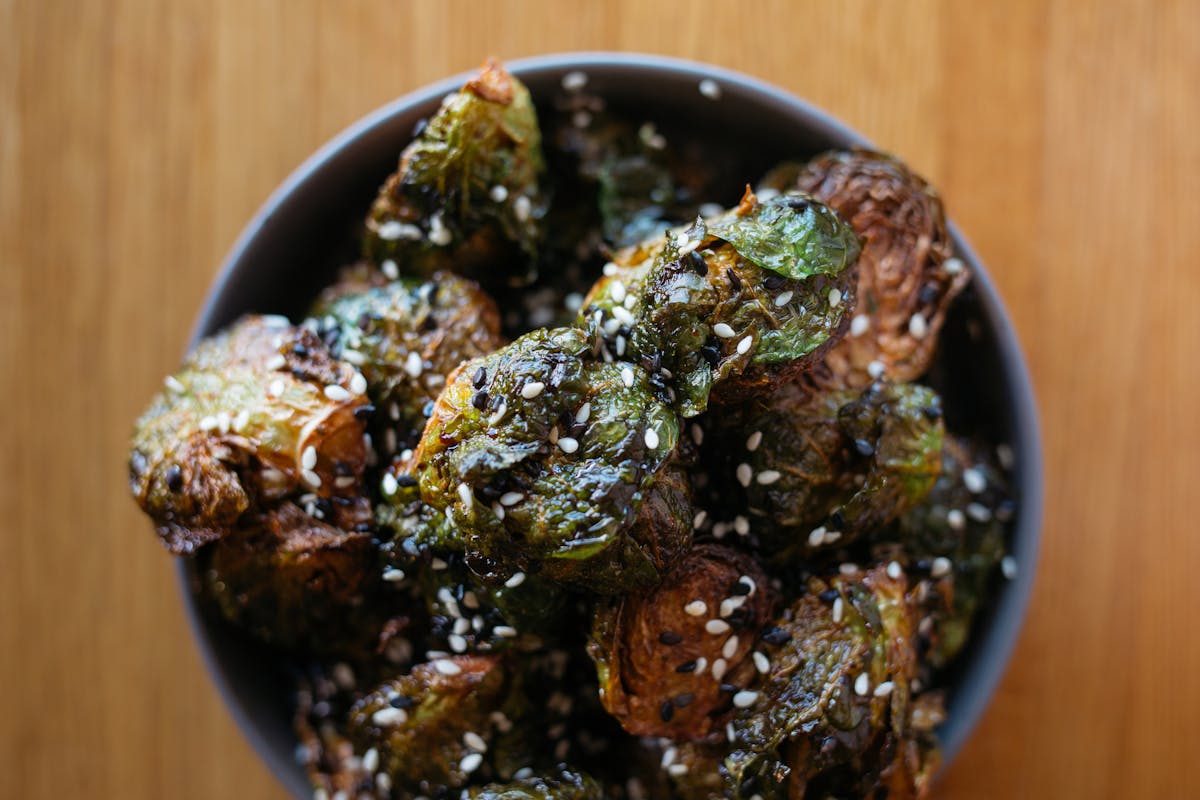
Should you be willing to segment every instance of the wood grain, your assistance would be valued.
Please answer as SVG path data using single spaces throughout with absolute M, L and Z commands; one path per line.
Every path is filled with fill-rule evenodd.
M 1042 564 L 1030 617 L 1012 666 L 981 727 L 937 789 L 940 797 L 1181 797 L 1195 794 L 1189 768 L 1198 743 L 1200 640 L 1192 614 L 1200 605 L 1200 541 L 1189 503 L 1200 473 L 1200 314 L 1200 5 L 1193 2 L 809 3 L 475 2 L 421 3 L 209 0 L 84 2 L 0 0 L 0 385 L 5 393 L 0 460 L 0 796 L 15 798 L 282 798 L 282 792 L 244 742 L 205 675 L 183 618 L 170 562 L 127 497 L 123 467 L 129 424 L 182 351 L 195 313 L 224 251 L 268 192 L 317 145 L 374 106 L 431 80 L 472 66 L 490 53 L 504 58 L 571 49 L 642 50 L 705 60 L 760 76 L 819 104 L 910 161 L 943 189 L 954 217 L 991 267 L 1029 357 L 1045 430 L 1048 498 Z

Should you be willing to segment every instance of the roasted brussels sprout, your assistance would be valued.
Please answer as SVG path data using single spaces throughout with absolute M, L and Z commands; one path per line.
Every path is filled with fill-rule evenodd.
M 469 552 L 493 564 L 476 567 L 482 573 L 537 572 L 550 579 L 606 594 L 652 584 L 690 544 L 692 514 L 684 448 L 676 415 L 656 396 L 647 374 L 635 364 L 607 364 L 591 357 L 591 342 L 581 329 L 558 329 L 531 333 L 491 355 L 464 364 L 452 375 L 438 400 L 414 458 L 422 496 L 429 505 L 452 516 Z
M 957 437 L 947 437 L 944 447 L 942 473 L 923 502 L 898 519 L 897 529 L 882 537 L 876 551 L 902 559 L 907 557 L 915 568 L 929 571 L 932 591 L 921 592 L 928 615 L 922 619 L 921 632 L 930 645 L 923 657 L 934 670 L 945 666 L 965 646 L 974 617 L 1005 556 L 1005 522 L 1014 510 L 1003 472 L 982 446 Z
M 202 552 L 201 577 L 224 616 L 262 641 L 319 653 L 372 647 L 380 632 L 365 630 L 368 615 L 360 609 L 378 586 L 377 549 L 369 532 L 349 532 L 312 517 L 293 503 L 284 503 L 276 509 L 244 524 Z
M 130 461 L 130 486 L 137 503 L 155 521 L 159 535 L 172 553 L 187 553 L 232 531 L 244 513 L 292 494 L 301 487 L 321 498 L 350 497 L 358 494 L 367 456 L 361 411 L 367 403 L 364 378 L 356 369 L 334 360 L 317 336 L 276 317 L 251 316 L 199 344 L 135 424 Z
M 410 672 L 386 683 L 360 700 L 350 712 L 348 734 L 360 753 L 372 747 L 378 752 L 380 769 L 389 776 L 393 785 L 404 790 L 431 794 L 465 785 L 471 779 L 510 776 L 531 758 L 525 750 L 525 737 L 515 724 L 529 709 L 507 665 L 496 656 L 456 656 L 416 665 Z
M 598 670 L 602 703 L 629 733 L 640 736 L 662 736 L 677 740 L 703 740 L 724 735 L 721 727 L 733 708 L 733 695 L 755 675 L 759 631 L 772 615 L 772 592 L 764 573 L 753 558 L 717 544 L 699 544 L 651 591 L 634 593 L 597 607 L 588 651 Z
M 378 412 L 379 424 L 372 427 L 376 444 L 389 456 L 400 445 L 413 445 L 425 423 L 424 407 L 438 396 L 448 374 L 464 361 L 493 351 L 503 344 L 495 303 L 474 283 L 447 273 L 436 273 L 427 280 L 406 278 L 367 289 L 353 272 L 325 291 L 313 310 L 310 324 L 336 357 L 359 367 L 367 382 L 367 393 Z
M 698 219 L 689 230 L 624 251 L 585 300 L 579 322 L 604 342 L 610 356 L 638 361 L 673 380 L 680 412 L 689 418 L 707 409 L 710 394 L 725 402 L 769 394 L 773 388 L 803 373 L 845 329 L 855 305 L 854 284 L 858 242 L 850 228 L 825 206 L 794 194 L 759 203 L 749 192 L 737 209 L 708 222 Z
M 721 485 L 742 496 L 763 550 L 777 563 L 788 562 L 831 544 L 843 546 L 861 535 L 878 530 L 924 499 L 939 475 L 944 431 L 939 397 L 920 385 L 877 382 L 864 389 L 806 394 L 795 389 L 781 393 L 764 406 L 747 405 L 714 438 L 714 448 L 723 463 Z
M 952 257 L 952 245 L 944 217 L 941 198 L 935 190 L 900 161 L 888 155 L 861 149 L 826 153 L 803 166 L 789 186 L 833 207 L 848 220 L 863 241 L 858 280 L 859 311 L 847 336 L 831 349 L 825 359 L 835 386 L 861 387 L 883 374 L 898 382 L 911 381 L 923 375 L 929 366 L 948 306 L 970 279 L 961 261 Z
M 538 121 L 526 87 L 493 61 L 458 92 L 451 94 L 401 155 L 399 168 L 382 187 L 368 218 L 364 250 L 369 262 L 422 276 L 447 267 L 495 285 L 520 285 L 532 278 L 545 204 L 539 182 L 544 166 Z
M 906 596 L 907 581 L 891 565 L 828 580 L 812 579 L 809 589 L 763 637 L 769 644 L 769 671 L 758 692 L 744 694 L 732 724 L 730 750 L 722 766 L 729 786 L 744 791 L 748 784 L 787 786 L 787 797 L 866 796 L 883 784 L 901 797 L 915 796 L 930 776 L 932 766 L 920 732 L 912 729 L 911 680 L 916 676 L 915 611 Z
M 544 775 L 524 777 L 502 784 L 492 784 L 468 790 L 464 797 L 473 800 L 603 800 L 604 794 L 599 784 L 587 775 L 566 767 L 561 767 L 551 773 Z

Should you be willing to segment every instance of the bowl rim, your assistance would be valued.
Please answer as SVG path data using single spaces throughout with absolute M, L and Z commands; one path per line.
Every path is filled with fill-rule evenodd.
M 1001 587 L 990 627 L 974 634 L 977 640 L 969 668 L 962 671 L 955 696 L 954 712 L 939 730 L 942 759 L 939 774 L 952 762 L 981 719 L 1010 663 L 1028 611 L 1039 555 L 1044 503 L 1043 462 L 1037 407 L 1031 379 L 1014 329 L 990 275 L 965 237 L 948 216 L 948 225 L 957 255 L 971 266 L 977 298 L 994 336 L 1012 415 L 1012 446 L 1019 463 L 1017 490 L 1020 498 L 1013 526 L 1010 552 L 1018 566 L 1017 575 Z M 506 68 L 519 78 L 572 71 L 648 70 L 661 76 L 716 80 L 724 87 L 733 87 L 751 101 L 774 107 L 805 122 L 808 129 L 845 147 L 872 147 L 872 142 L 840 120 L 799 97 L 765 81 L 731 69 L 692 60 L 635 52 L 573 50 L 504 61 Z M 331 164 L 342 152 L 412 107 L 428 103 L 460 88 L 475 72 L 467 71 L 424 85 L 375 109 L 340 131 L 294 169 L 264 201 L 234 241 L 208 291 L 189 338 L 188 350 L 217 327 L 224 288 L 238 272 L 251 267 L 245 260 L 252 245 L 274 217 L 291 205 L 298 189 Z M 238 696 L 231 677 L 219 661 L 216 644 L 205 627 L 202 605 L 192 587 L 192 560 L 178 559 L 175 567 L 184 610 L 207 671 L 243 736 L 286 790 L 298 798 L 311 797 L 312 788 L 292 757 L 283 758 Z

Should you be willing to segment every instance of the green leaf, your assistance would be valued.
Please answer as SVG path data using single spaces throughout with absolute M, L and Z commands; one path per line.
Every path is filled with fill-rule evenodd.
M 821 274 L 837 275 L 856 261 L 860 250 L 859 241 L 852 228 L 828 207 L 797 195 L 783 195 L 755 205 L 748 213 L 729 216 L 712 222 L 708 227 L 708 233 L 729 242 L 740 255 L 763 268 L 794 279 L 802 279 Z

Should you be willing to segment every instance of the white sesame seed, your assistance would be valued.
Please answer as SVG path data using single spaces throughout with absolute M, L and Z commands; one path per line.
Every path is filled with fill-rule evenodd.
M 701 510 L 694 515 L 693 522 L 693 528 L 698 529 L 702 528 L 706 522 L 708 517 L 708 512 L 705 510 Z
M 837 623 L 841 622 L 844 612 L 844 604 L 842 599 L 840 596 L 835 599 L 832 608 L 832 614 L 833 622 Z
M 838 288 L 834 287 L 829 290 L 828 295 L 828 301 L 830 306 L 834 308 L 838 307 L 841 303 L 842 297 L 842 293 Z
M 301 463 L 302 468 L 312 470 L 317 464 L 318 456 L 315 446 L 310 445 L 302 452 Z
M 924 315 L 919 312 L 913 314 L 910 318 L 908 328 L 910 334 L 917 339 L 922 338 L 928 333 L 928 324 Z
M 567 454 L 571 454 L 577 451 L 579 447 L 579 443 L 574 437 L 560 437 L 557 443 L 560 449 Z
M 817 547 L 823 544 L 826 531 L 825 526 L 819 526 L 811 531 L 808 537 L 808 543 L 810 547 Z
M 954 566 L 949 558 L 938 556 L 932 562 L 930 572 L 931 576 L 935 578 L 939 578 L 949 574 Z
M 737 354 L 746 354 L 754 344 L 753 337 L 752 335 L 748 335 L 740 340 L 736 347 Z
M 660 764 L 662 768 L 667 768 L 673 764 L 677 756 L 677 750 L 674 746 L 670 746 L 664 749 L 661 759 Z
M 525 497 L 523 493 L 512 491 L 503 494 L 499 499 L 499 501 L 503 506 L 510 507 L 522 501 Z
M 733 525 L 735 532 L 739 535 L 744 536 L 748 535 L 750 528 L 749 520 L 743 515 L 737 515 L 734 520 Z
M 382 576 L 385 581 L 392 582 L 397 582 L 401 581 L 405 578 L 405 574 L 403 570 L 395 568 L 389 568 L 383 572 Z
M 705 629 L 709 634 L 716 635 L 724 634 L 730 630 L 730 624 L 721 619 L 714 619 L 716 618 L 708 620 L 705 624 Z
M 737 651 L 739 643 L 739 637 L 736 635 L 731 635 L 726 641 L 722 649 L 722 656 L 728 659 L 732 659 Z
M 943 264 L 943 270 L 948 274 L 954 275 L 962 272 L 965 268 L 964 262 L 960 259 L 956 257 L 947 258 Z
M 588 77 L 586 73 L 581 71 L 571 71 L 564 74 L 561 80 L 562 88 L 568 91 L 573 92 L 579 91 L 585 87 L 588 81 Z
M 433 664 L 436 671 L 447 676 L 453 676 L 461 673 L 461 667 L 455 662 L 445 658 L 433 660 Z
M 952 509 L 947 512 L 946 518 L 949 525 L 953 530 L 960 531 L 965 528 L 966 520 L 965 515 L 962 510 L 956 509 Z
M 647 448 L 651 450 L 657 449 L 660 442 L 657 432 L 652 428 L 647 428 L 644 434 L 644 441 Z
M 500 183 L 491 187 L 489 194 L 491 200 L 497 203 L 503 203 L 508 197 L 508 191 L 506 187 Z
M 701 600 L 693 600 L 684 606 L 685 613 L 691 616 L 697 617 L 705 615 L 707 612 L 707 604 Z
M 431 559 L 430 565 L 433 570 L 438 571 L 444 570 L 448 568 L 448 563 L 443 559 L 436 557 Z
M 228 433 L 232 425 L 232 421 L 228 412 L 222 411 L 217 414 L 217 418 L 218 426 L 222 433 Z
M 622 305 L 617 305 L 610 310 L 613 317 L 618 323 L 631 326 L 636 325 L 636 320 L 632 313 L 627 308 Z
M 447 638 L 448 645 L 453 652 L 458 653 L 462 653 L 466 651 L 467 647 L 467 641 L 463 636 L 451 633 Z
M 717 82 L 709 78 L 705 78 L 700 81 L 698 87 L 701 94 L 705 97 L 714 101 L 720 99 L 721 95 L 721 87 Z
M 365 376 L 360 372 L 355 372 L 350 381 L 349 386 L 351 392 L 356 395 L 362 395 L 366 393 L 367 389 L 367 382 Z
M 852 320 L 849 332 L 851 336 L 855 337 L 863 335 L 868 331 L 870 324 L 870 318 L 865 314 L 858 314 Z
M 687 774 L 689 771 L 689 766 L 685 763 L 676 763 L 669 766 L 667 769 L 669 775 L 675 777 L 680 777 Z
M 463 605 L 467 608 L 473 610 L 477 610 L 480 606 L 478 598 L 474 591 L 468 590 L 463 594 Z
M 301 474 L 302 480 L 312 488 L 320 488 L 322 481 L 318 474 L 312 470 L 308 469 L 302 469 Z
M 891 681 L 883 681 L 875 687 L 873 694 L 876 697 L 886 697 L 894 690 L 894 683 Z
M 723 658 L 718 658 L 713 661 L 711 670 L 714 680 L 719 681 L 724 677 L 727 671 L 728 667 L 727 661 Z
M 694 443 L 698 446 L 702 446 L 704 439 L 704 432 L 702 427 L 697 423 L 693 423 L 690 428 L 690 433 Z
M 394 241 L 400 239 L 404 232 L 404 224 L 394 220 L 389 220 L 378 226 L 377 233 L 380 239 L 387 241 Z
M 768 657 L 760 651 L 755 651 L 752 655 L 752 659 L 756 669 L 761 674 L 767 674 L 770 670 L 770 662 Z
M 1007 444 L 1001 444 L 996 446 L 996 454 L 1001 466 L 1005 469 L 1011 469 L 1015 463 L 1015 455 L 1012 447 Z
M 781 308 L 787 305 L 792 299 L 794 295 L 793 291 L 789 290 L 782 293 L 775 298 L 773 302 L 774 306 L 778 308 Z
M 505 638 L 514 638 L 518 635 L 518 631 L 514 628 L 510 626 L 495 626 L 492 631 L 498 636 Z
M 395 476 L 389 472 L 384 475 L 381 488 L 385 496 L 389 496 L 393 495 L 399 490 L 398 482 Z
M 503 521 L 506 515 L 504 507 L 499 502 L 493 502 L 491 505 L 491 510 L 498 520 Z
M 760 431 L 754 431 L 747 439 L 745 445 L 746 449 L 751 452 L 755 451 L 760 445 L 764 434 Z
M 521 390 L 522 397 L 526 399 L 531 399 L 535 398 L 541 394 L 546 386 L 543 382 L 533 381 L 524 385 Z
M 393 281 L 399 279 L 399 271 L 397 263 L 394 260 L 388 259 L 381 262 L 381 270 L 388 279 Z
M 861 696 L 867 695 L 870 690 L 870 680 L 869 675 L 865 672 L 858 674 L 854 684 L 855 693 Z
M 471 773 L 478 769 L 482 764 L 483 758 L 482 754 L 473 751 L 462 758 L 459 765 L 460 769 L 465 773 Z
M 423 371 L 423 365 L 421 355 L 415 351 L 411 351 L 406 357 L 404 367 L 406 373 L 415 378 L 420 376 Z
M 531 214 L 532 208 L 532 204 L 529 198 L 524 195 L 520 195 L 513 202 L 513 211 L 518 221 L 523 222 L 527 221 Z
M 620 269 L 618 265 L 613 262 L 607 262 L 602 269 L 603 275 L 610 277 L 617 274 Z
M 182 393 L 186 390 L 184 384 L 178 380 L 175 376 L 169 375 L 164 380 L 165 387 L 170 391 L 176 393 Z
M 379 754 L 377 748 L 369 748 L 362 758 L 362 767 L 366 772 L 373 773 L 379 767 Z
M 285 392 L 285 385 L 283 379 L 274 379 L 268 387 L 268 394 L 273 397 L 279 397 Z
M 883 363 L 877 360 L 873 360 L 867 366 L 867 372 L 872 379 L 878 379 L 885 374 L 886 369 Z
M 627 388 L 633 386 L 634 380 L 634 374 L 631 368 L 625 366 L 621 371 L 621 378 L 622 382 Z
M 503 400 L 497 409 L 488 419 L 488 424 L 491 426 L 497 425 L 504 417 L 507 411 L 507 406 Z
M 722 539 L 727 533 L 730 527 L 728 523 L 724 522 L 718 522 L 713 525 L 712 532 L 717 539 Z
M 730 616 L 745 603 L 745 596 L 735 596 L 723 599 L 719 607 L 719 616 L 725 618 Z
M 736 469 L 736 476 L 738 481 L 743 487 L 747 487 L 750 485 L 753 475 L 753 471 L 748 463 L 740 463 Z
M 617 280 L 612 283 L 610 289 L 610 293 L 615 303 L 623 303 L 627 293 L 626 287 L 623 282 Z
M 964 470 L 962 476 L 964 484 L 970 493 L 977 494 L 983 492 L 987 486 L 987 482 L 985 477 L 981 471 L 976 468 L 969 468 Z
M 487 743 L 479 734 L 473 731 L 464 732 L 462 739 L 465 746 L 471 749 L 482 752 L 486 752 L 487 748 Z
M 756 475 L 756 481 L 762 485 L 769 485 L 778 481 L 781 477 L 781 472 L 774 470 L 763 470 Z
M 284 355 L 276 353 L 265 363 L 264 367 L 268 370 L 272 371 L 281 369 L 286 366 L 286 359 Z
M 850 577 L 856 575 L 859 571 L 858 565 L 850 562 L 844 562 L 839 565 L 839 572 L 841 575 Z
M 731 338 L 735 336 L 734 330 L 726 323 L 721 322 L 715 325 L 713 329 L 714 333 L 719 337 L 724 338 Z
M 209 415 L 204 417 L 199 421 L 198 426 L 202 431 L 210 431 L 216 429 L 220 425 L 216 416 Z
M 324 395 L 330 400 L 337 402 L 343 402 L 352 399 L 352 395 L 344 388 L 339 385 L 332 384 L 324 387 Z
M 977 522 L 988 522 L 991 518 L 993 512 L 985 506 L 977 502 L 973 502 L 967 505 L 966 511 L 967 515 Z
M 382 727 L 387 726 L 402 724 L 407 721 L 407 714 L 404 709 L 394 708 L 389 706 L 378 710 L 373 713 L 371 719 L 374 724 Z
M 511 577 L 506 580 L 504 585 L 508 588 L 515 588 L 521 585 L 526 580 L 526 575 L 522 570 L 514 573 Z
M 564 305 L 567 310 L 573 312 L 578 312 L 582 306 L 584 298 L 584 296 L 577 292 L 571 292 L 564 297 Z
M 733 698 L 734 705 L 739 708 L 747 708 L 754 704 L 758 699 L 759 693 L 755 691 L 744 690 L 736 693 Z
M 464 482 L 458 484 L 457 488 L 457 492 L 461 502 L 468 506 L 472 506 L 474 498 L 471 488 Z
M 1018 565 L 1016 560 L 1012 555 L 1007 555 L 1001 561 L 1001 567 L 1002 573 L 1006 579 L 1011 580 L 1016 579 L 1018 572 Z

